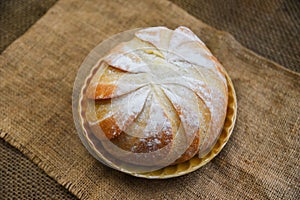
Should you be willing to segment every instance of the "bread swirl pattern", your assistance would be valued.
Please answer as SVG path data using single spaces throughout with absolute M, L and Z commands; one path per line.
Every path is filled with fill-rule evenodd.
M 226 81 L 222 66 L 207 48 L 203 42 L 186 27 L 181 27 L 171 30 L 161 26 L 139 30 L 131 41 L 122 43 L 111 50 L 99 63 L 99 68 L 89 84 L 86 94 L 88 98 L 87 111 L 87 120 L 93 132 L 102 143 L 104 148 L 114 157 L 125 162 L 139 165 L 152 166 L 165 166 L 186 161 L 196 155 L 203 156 L 211 149 L 219 135 L 224 123 L 227 105 L 227 88 Z

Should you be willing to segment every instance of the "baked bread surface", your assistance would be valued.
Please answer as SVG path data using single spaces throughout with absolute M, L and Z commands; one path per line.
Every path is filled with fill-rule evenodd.
M 165 27 L 151 27 L 137 31 L 133 39 L 118 45 L 114 48 L 103 58 L 98 62 L 97 70 L 90 81 L 85 94 L 88 99 L 86 117 L 93 134 L 100 140 L 105 150 L 116 159 L 133 164 L 148 166 L 158 165 L 163 166 L 184 162 L 197 154 L 201 157 L 208 153 L 215 143 L 222 130 L 226 114 L 228 96 L 227 91 L 227 84 L 223 67 L 198 37 L 189 29 L 185 27 L 179 27 L 175 30 L 171 30 Z

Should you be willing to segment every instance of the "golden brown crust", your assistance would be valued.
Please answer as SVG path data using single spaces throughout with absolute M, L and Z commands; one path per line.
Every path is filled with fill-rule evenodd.
M 124 132 L 117 137 L 116 137 L 111 140 L 114 144 L 123 149 L 127 151 L 130 151 L 134 153 L 146 153 L 153 152 L 165 147 L 167 145 L 171 143 L 173 139 L 173 135 L 167 135 L 165 131 L 159 133 L 155 136 L 149 137 L 141 140 L 141 138 L 135 137 L 129 135 Z
M 88 98 L 95 99 L 109 99 L 113 95 L 115 90 L 117 86 L 113 84 L 102 84 L 100 83 L 95 86 L 90 86 L 88 89 L 86 94 Z
M 199 135 L 197 134 L 196 134 L 194 139 L 190 146 L 188 148 L 185 152 L 185 153 L 181 155 L 181 157 L 176 160 L 173 164 L 183 163 L 184 162 L 190 159 L 196 155 L 199 149 L 200 141 Z
M 113 97 L 115 89 L 117 88 L 117 84 L 118 80 L 127 72 L 125 72 L 119 69 L 114 68 L 113 66 L 109 66 L 104 63 L 100 63 L 102 64 L 98 67 L 104 69 L 102 70 L 98 70 L 101 72 L 97 74 L 96 73 L 88 87 L 86 92 L 86 96 L 91 99 L 95 99 L 97 100 L 104 99 L 108 99 Z
M 112 139 L 118 137 L 122 132 L 122 131 L 118 126 L 114 118 L 112 116 L 110 117 L 109 117 L 103 120 L 99 123 L 99 125 L 104 133 L 108 139 Z

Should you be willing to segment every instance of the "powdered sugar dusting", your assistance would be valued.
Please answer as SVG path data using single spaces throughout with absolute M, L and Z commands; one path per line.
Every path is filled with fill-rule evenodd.
M 103 60 L 109 65 L 125 71 L 136 73 L 141 72 L 146 72 L 148 71 L 147 66 L 143 61 L 134 51 L 136 47 L 134 42 L 126 42 L 128 43 L 123 43 L 117 46 L 113 52 L 105 57 Z
M 168 52 L 167 51 L 169 48 L 169 42 L 173 31 L 165 27 L 153 27 L 149 28 L 143 29 L 134 34 L 136 37 L 144 41 L 146 41 L 150 43 L 160 50 L 162 54 L 166 57 L 166 56 Z
M 189 29 L 185 27 L 179 27 L 173 31 L 164 27 L 154 27 L 138 31 L 133 40 L 119 45 L 108 54 L 103 60 L 110 66 L 122 70 L 125 75 L 118 77 L 114 83 L 115 88 L 111 97 L 111 102 L 105 109 L 103 117 L 112 117 L 115 121 L 113 125 L 124 132 L 124 134 L 131 135 L 125 141 L 131 145 L 130 149 L 134 156 L 129 155 L 116 147 L 112 147 L 109 143 L 104 144 L 111 147 L 110 153 L 119 159 L 131 163 L 144 162 L 145 165 L 157 165 L 165 161 L 170 164 L 180 157 L 190 146 L 196 137 L 201 139 L 197 147 L 200 155 L 207 152 L 218 136 L 222 128 L 226 113 L 227 103 L 227 87 L 221 64 L 215 59 L 202 41 Z M 153 151 L 151 155 L 133 154 L 143 150 L 143 148 Z M 176 120 L 170 117 L 175 112 L 181 124 L 174 126 Z M 187 152 L 186 156 L 193 155 L 193 152 Z M 165 96 L 167 100 L 158 97 Z M 164 158 L 168 158 L 167 162 Z

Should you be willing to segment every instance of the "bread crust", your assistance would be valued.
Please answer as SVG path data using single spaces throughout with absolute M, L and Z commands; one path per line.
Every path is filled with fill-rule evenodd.
M 135 164 L 149 166 L 162 164 L 159 160 L 165 157 L 171 157 L 169 164 L 177 164 L 187 161 L 197 154 L 202 156 L 209 152 L 216 141 L 222 129 L 225 120 L 228 97 L 226 80 L 222 65 L 211 53 L 205 45 L 192 31 L 185 27 L 180 27 L 174 30 L 163 27 L 154 27 L 139 30 L 131 41 L 122 43 L 111 50 L 101 61 L 99 67 L 89 83 L 85 95 L 88 100 L 87 113 L 87 120 L 92 131 L 98 139 L 102 142 L 104 147 L 112 144 L 118 147 L 113 149 L 105 149 L 112 155 L 122 161 Z M 153 156 L 141 158 L 140 154 L 154 153 L 159 152 Z M 131 156 L 121 154 L 128 151 Z

